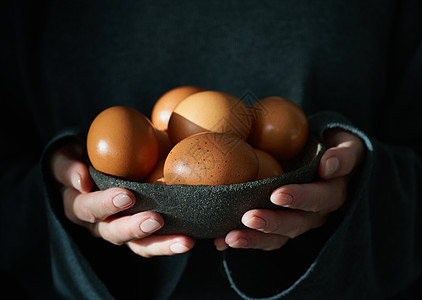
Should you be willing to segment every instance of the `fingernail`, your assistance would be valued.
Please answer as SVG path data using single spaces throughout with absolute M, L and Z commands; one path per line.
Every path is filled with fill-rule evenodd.
M 78 173 L 74 172 L 71 177 L 71 181 L 74 188 L 80 191 L 81 189 L 81 177 Z
M 131 205 L 133 201 L 128 195 L 124 194 L 119 194 L 113 198 L 113 203 L 116 207 L 121 208 L 125 208 Z
M 161 224 L 157 221 L 153 219 L 148 219 L 144 221 L 143 221 L 140 226 L 141 230 L 146 233 L 151 233 L 157 230 L 161 227 Z
M 266 226 L 266 221 L 260 217 L 254 216 L 253 217 L 245 221 L 244 225 L 250 228 L 255 229 L 264 229 Z
M 327 160 L 325 166 L 325 177 L 329 177 L 333 175 L 338 169 L 340 164 L 338 158 L 334 156 L 328 159 Z
M 246 247 L 247 243 L 247 240 L 246 240 L 242 238 L 228 245 L 231 247 L 234 248 L 241 248 Z
M 279 205 L 285 207 L 289 207 L 293 201 L 293 197 L 290 195 L 286 193 L 276 193 L 271 195 L 270 199 L 274 204 Z
M 189 248 L 184 245 L 180 243 L 175 243 L 170 246 L 170 250 L 174 253 L 178 254 L 180 253 L 184 253 L 190 250 L 189 249 Z

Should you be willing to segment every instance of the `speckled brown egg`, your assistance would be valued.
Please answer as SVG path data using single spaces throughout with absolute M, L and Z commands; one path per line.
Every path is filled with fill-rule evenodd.
M 258 173 L 258 159 L 254 151 L 246 142 L 239 138 L 228 134 L 208 132 L 193 135 L 183 140 L 173 147 L 166 159 L 164 167 L 164 176 L 166 184 L 207 185 L 226 185 L 254 181 Z
M 193 94 L 201 91 L 205 91 L 205 89 L 199 87 L 191 86 L 181 86 L 172 89 L 168 91 L 159 98 L 155 104 L 153 108 L 151 116 L 151 120 L 153 124 L 157 129 L 162 130 L 167 130 L 170 117 L 175 107 L 182 101 L 189 96 Z
M 132 108 L 121 106 L 115 106 L 102 111 L 93 121 L 90 126 L 87 138 L 87 150 L 90 161 L 94 168 L 101 172 L 133 181 L 139 180 L 145 177 L 153 168 L 158 158 L 158 139 L 154 128 L 150 121 L 140 112 Z
M 297 155 L 304 147 L 308 137 L 308 121 L 306 115 L 299 105 L 290 100 L 275 96 L 262 99 L 254 104 L 252 108 L 255 114 L 253 126 L 248 141 L 254 148 L 258 148 L 267 152 L 281 161 L 286 161 L 291 159 Z
M 277 160 L 272 156 L 264 151 L 258 149 L 254 149 L 255 152 L 258 158 L 259 164 L 259 169 L 258 174 L 256 180 L 258 180 L 279 176 L 283 174 L 283 172 L 282 168 Z
M 249 134 L 252 124 L 252 115 L 250 110 L 245 103 L 235 96 L 223 92 L 215 91 L 205 91 L 191 95 L 178 104 L 171 115 L 168 127 L 168 131 L 171 142 L 174 144 L 191 135 L 202 132 L 215 132 L 231 134 L 245 140 Z

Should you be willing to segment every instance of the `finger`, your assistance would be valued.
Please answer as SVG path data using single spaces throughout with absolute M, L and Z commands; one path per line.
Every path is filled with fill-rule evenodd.
M 354 134 L 341 130 L 334 130 L 327 138 L 327 145 L 331 145 L 321 158 L 318 169 L 318 173 L 321 178 L 328 179 L 348 175 L 362 159 L 364 151 L 364 146 L 362 140 Z
M 69 188 L 64 191 L 63 196 L 65 212 L 69 219 L 76 223 L 82 221 L 90 223 L 95 223 L 104 220 L 109 217 L 132 206 L 135 202 L 135 196 L 128 190 L 120 188 L 112 188 L 107 190 L 88 193 L 83 194 L 72 188 Z
M 65 216 L 72 222 L 77 225 L 83 226 L 89 228 L 89 223 L 86 222 L 80 219 L 79 218 L 75 213 L 74 208 L 74 204 L 76 197 L 80 195 L 81 193 L 77 190 L 73 188 L 65 188 L 63 191 L 62 195 L 63 199 L 64 209 Z
M 217 250 L 219 251 L 223 251 L 229 248 L 228 244 L 225 241 L 225 237 L 219 237 L 214 239 L 214 244 Z
M 53 156 L 51 162 L 52 169 L 54 178 L 60 183 L 67 187 L 71 187 L 79 191 L 79 192 L 86 193 L 92 190 L 94 184 L 87 167 L 78 157 L 77 159 L 78 154 L 73 150 L 67 149 L 65 150 L 57 151 Z
M 127 243 L 128 247 L 136 254 L 147 258 L 155 256 L 165 256 L 179 254 L 184 253 L 192 249 L 195 243 L 195 241 L 189 237 L 185 236 L 178 235 L 174 236 L 170 235 L 151 235 L 149 236 L 138 240 L 134 240 Z
M 275 204 L 284 207 L 311 212 L 331 212 L 336 210 L 346 201 L 346 178 L 342 177 L 325 181 L 302 184 L 292 184 L 283 186 L 274 190 L 270 197 L 270 201 Z
M 234 230 L 228 233 L 225 238 L 225 242 L 229 247 L 234 248 L 260 249 L 262 250 L 269 251 L 275 250 L 280 248 L 290 239 L 286 236 L 284 236 L 277 234 L 265 233 L 254 230 L 248 229 L 242 229 L 240 230 Z
M 145 237 L 160 229 L 164 224 L 164 220 L 158 213 L 147 211 L 128 216 L 116 217 L 112 217 L 104 221 L 93 224 L 93 232 L 94 236 L 100 237 L 116 245 L 121 245 L 135 239 L 140 239 Z
M 242 218 L 242 223 L 249 228 L 254 229 L 263 233 L 282 235 L 290 238 L 294 238 L 304 233 L 313 228 L 321 227 L 325 223 L 326 215 L 322 214 L 297 210 L 289 210 L 281 211 L 261 209 L 254 209 L 256 210 L 251 210 L 245 213 Z

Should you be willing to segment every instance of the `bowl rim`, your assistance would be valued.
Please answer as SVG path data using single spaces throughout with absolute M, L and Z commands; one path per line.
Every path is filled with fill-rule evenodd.
M 247 182 L 237 183 L 226 185 L 198 185 L 176 184 L 168 185 L 170 184 L 163 184 L 151 183 L 139 181 L 134 181 L 126 180 L 122 178 L 108 174 L 102 172 L 95 169 L 88 160 L 89 172 L 97 173 L 102 177 L 110 178 L 114 182 L 120 187 L 121 186 L 136 185 L 138 188 L 152 186 L 163 188 L 176 189 L 174 188 L 185 189 L 199 188 L 204 189 L 214 189 L 217 187 L 220 189 L 225 189 L 229 190 L 234 189 L 239 189 L 237 188 L 242 187 L 247 183 L 250 187 L 258 186 L 280 181 L 289 176 L 290 177 L 296 174 L 300 174 L 304 170 L 311 164 L 321 159 L 323 153 L 325 152 L 326 148 L 322 141 L 314 135 L 309 135 L 307 143 L 312 142 L 316 143 L 315 151 L 314 151 L 311 159 L 307 163 L 302 165 L 298 168 L 288 171 L 280 175 L 273 177 L 266 178 Z M 304 149 L 307 147 L 305 145 Z M 301 154 L 297 155 L 300 156 Z

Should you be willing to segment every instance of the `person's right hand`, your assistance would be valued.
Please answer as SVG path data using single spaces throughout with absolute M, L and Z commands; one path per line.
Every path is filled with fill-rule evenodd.
M 194 245 L 194 240 L 186 236 L 180 235 L 150 235 L 165 225 L 161 215 L 155 212 L 147 211 L 125 216 L 116 216 L 117 213 L 129 208 L 135 203 L 135 196 L 128 190 L 120 188 L 111 188 L 107 190 L 91 192 L 94 184 L 87 167 L 82 161 L 82 147 L 77 143 L 64 146 L 54 153 L 51 160 L 51 167 L 54 177 L 62 186 L 62 195 L 66 217 L 75 224 L 86 227 L 94 236 L 102 238 L 116 245 L 126 244 L 134 253 L 144 257 L 179 254 L 189 251 Z

